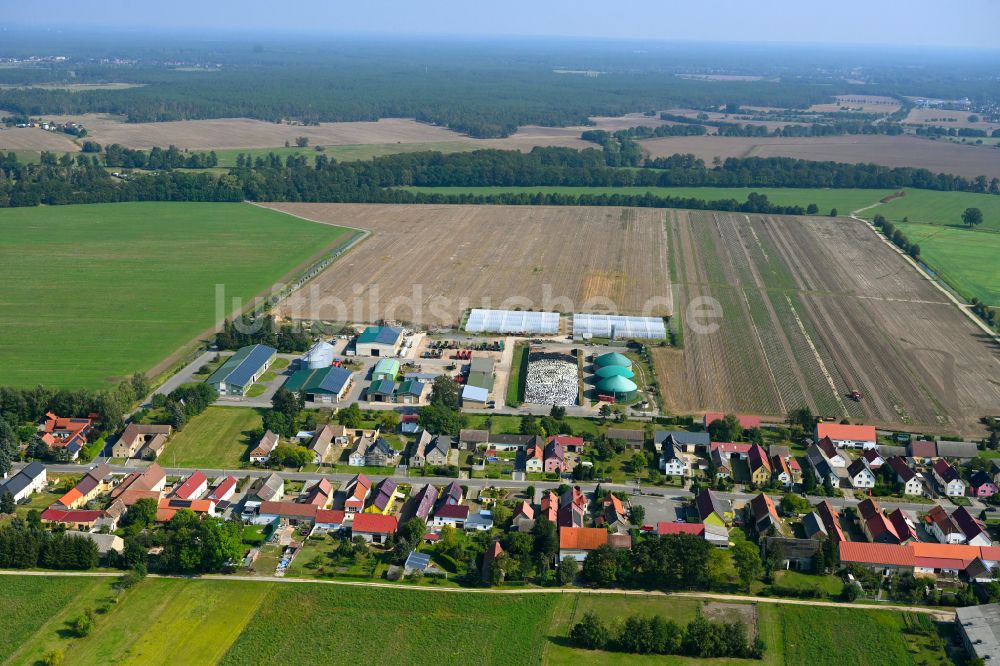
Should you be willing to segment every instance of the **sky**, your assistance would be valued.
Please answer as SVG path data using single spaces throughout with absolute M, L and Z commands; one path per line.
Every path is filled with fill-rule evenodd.
M 0 17 L 0 27 L 137 29 L 142 28 L 217 31 L 258 31 L 407 36 L 417 35 L 632 38 L 636 39 L 735 42 L 822 43 L 985 48 L 998 48 L 997 29 L 1000 24 L 1000 0 L 975 0 L 747 0 L 483 0 L 272 0 L 46 0 L 42 11 L 35 2 L 10 3 Z

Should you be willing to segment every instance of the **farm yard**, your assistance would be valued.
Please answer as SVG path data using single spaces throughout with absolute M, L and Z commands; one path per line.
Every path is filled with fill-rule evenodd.
M 1000 150 L 987 146 L 969 146 L 926 139 L 913 136 L 857 135 L 800 138 L 792 137 L 724 137 L 707 135 L 702 136 L 657 138 L 639 141 L 643 148 L 651 157 L 662 157 L 680 153 L 691 153 L 709 163 L 716 157 L 788 157 L 808 160 L 856 163 L 875 163 L 893 167 L 915 167 L 970 177 L 984 175 L 989 178 L 1000 177 Z
M 40 384 L 70 388 L 93 388 L 105 386 L 137 371 L 148 371 L 217 323 L 216 287 L 225 284 L 226 298 L 242 298 L 245 303 L 348 237 L 343 229 L 308 222 L 244 204 L 214 203 L 124 203 L 4 209 L 0 213 L 0 250 L 9 259 L 0 263 L 0 281 L 5 285 L 0 301 L 5 315 L 0 325 L 0 385 L 29 386 Z M 42 269 L 57 265 L 59 270 Z
M 15 665 L 38 663 L 47 652 L 60 651 L 75 663 L 169 664 L 179 660 L 192 665 L 318 662 L 346 663 L 345 646 L 350 646 L 350 660 L 420 663 L 429 653 L 440 664 L 568 664 L 585 662 L 600 664 L 690 664 L 706 662 L 680 657 L 657 657 L 584 650 L 569 645 L 568 631 L 589 611 L 610 624 L 629 614 L 658 615 L 686 624 L 699 612 L 716 621 L 740 620 L 762 636 L 767 647 L 762 664 L 883 664 L 947 663 L 935 635 L 915 637 L 903 632 L 913 621 L 912 616 L 894 611 L 828 608 L 796 605 L 723 603 L 684 596 L 634 596 L 583 594 L 491 594 L 487 592 L 450 593 L 415 590 L 229 580 L 149 579 L 122 593 L 111 588 L 114 578 L 4 576 L 5 595 L 0 601 L 12 640 L 0 648 L 0 663 Z M 85 637 L 75 637 L 65 627 L 87 608 L 99 610 L 94 629 Z M 845 651 L 841 645 L 846 626 L 877 632 L 877 640 L 857 641 Z M 476 630 L 454 631 L 474 616 Z
M 722 308 L 715 332 L 696 333 L 690 320 L 684 320 L 683 349 L 653 348 L 664 403 L 669 411 L 683 413 L 714 409 L 781 417 L 801 405 L 826 416 L 854 418 L 885 426 L 919 426 L 943 432 L 976 432 L 979 416 L 1000 410 L 997 350 L 982 339 L 982 334 L 927 280 L 918 274 L 861 222 L 835 218 L 810 219 L 673 211 L 667 224 L 675 255 L 680 313 L 696 297 L 714 298 Z M 845 398 L 845 393 L 857 389 L 864 397 L 858 404 Z
M 282 303 L 277 313 L 295 319 L 374 321 L 388 318 L 431 325 L 457 325 L 466 309 L 474 307 L 601 311 L 615 310 L 641 315 L 648 304 L 652 315 L 668 314 L 672 307 L 662 210 L 570 207 L 307 204 L 267 204 L 274 209 L 333 224 L 345 224 L 371 230 L 373 234 L 304 288 Z M 331 300 L 346 299 L 346 312 Z

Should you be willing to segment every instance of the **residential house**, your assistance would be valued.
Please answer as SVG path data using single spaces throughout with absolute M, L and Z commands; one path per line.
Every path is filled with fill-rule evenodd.
M 970 488 L 973 496 L 983 498 L 991 497 L 997 493 L 998 489 L 990 475 L 983 470 L 979 470 L 973 474 L 970 480 Z
M 155 462 L 146 467 L 142 472 L 134 472 L 127 475 L 116 487 L 111 490 L 110 497 L 112 501 L 120 501 L 128 508 L 141 499 L 152 499 L 158 502 L 166 483 L 166 472 Z
M 885 464 L 885 460 L 879 452 L 877 448 L 869 448 L 863 450 L 861 457 L 872 471 L 877 471 Z
M 269 461 L 271 454 L 278 444 L 279 440 L 279 435 L 269 430 L 264 433 L 257 445 L 249 454 L 250 463 L 265 464 Z
M 410 503 L 412 516 L 423 520 L 426 522 L 430 520 L 431 511 L 437 499 L 438 493 L 437 489 L 431 484 L 427 484 L 420 489 L 413 497 Z
M 771 455 L 770 462 L 774 478 L 787 488 L 790 488 L 795 482 L 795 477 L 786 459 L 780 455 Z
M 563 447 L 564 451 L 570 453 L 580 453 L 584 450 L 585 443 L 583 438 L 578 436 L 562 435 L 551 435 L 546 442 L 550 443 L 556 443 Z
M 582 527 L 584 523 L 587 501 L 585 496 L 579 487 L 572 487 L 564 492 L 559 499 L 559 505 L 557 517 L 557 524 L 561 527 Z
M 731 478 L 733 474 L 729 455 L 723 453 L 722 449 L 716 448 L 710 452 L 710 458 L 715 467 L 715 474 L 716 478 Z
M 104 515 L 104 511 L 97 510 L 65 509 L 52 505 L 40 514 L 40 519 L 43 524 L 63 527 L 74 530 L 89 531 L 95 528 L 97 523 Z
M 827 437 L 819 440 L 816 444 L 821 450 L 823 455 L 832 467 L 837 468 L 846 468 L 850 461 L 849 456 L 838 447 L 833 440 Z
M 394 450 L 385 438 L 379 436 L 373 441 L 367 438 L 362 438 L 363 444 L 359 444 L 359 449 L 352 453 L 349 461 L 351 465 L 358 466 L 381 467 L 390 467 L 394 466 L 398 463 L 400 456 L 398 452 Z M 362 446 L 364 447 L 363 456 L 363 461 L 361 465 L 356 464 L 355 453 L 359 453 Z
M 606 529 L 600 528 L 570 527 L 560 527 L 559 534 L 560 538 L 559 561 L 569 557 L 579 562 L 583 562 L 588 554 L 602 545 L 607 544 L 617 548 L 627 549 L 631 548 L 631 540 L 628 534 L 622 534 L 610 535 Z
M 816 506 L 816 511 L 822 521 L 827 533 L 831 539 L 837 542 L 847 541 L 840 522 L 840 515 L 828 500 L 824 500 Z
M 439 528 L 446 526 L 452 527 L 456 529 L 462 529 L 469 516 L 469 509 L 468 505 L 451 504 L 446 504 L 438 507 L 432 520 L 432 526 Z
M 754 526 L 757 534 L 762 535 L 767 534 L 772 530 L 776 533 L 781 533 L 781 521 L 777 513 L 776 508 L 772 499 L 764 493 L 760 493 L 751 499 L 748 505 L 748 509 L 750 521 Z
M 850 425 L 824 421 L 816 424 L 815 437 L 817 441 L 828 437 L 836 447 L 859 448 L 874 448 L 877 444 L 877 436 L 875 427 L 868 425 Z
M 535 512 L 530 502 L 525 500 L 520 503 L 515 509 L 511 523 L 511 531 L 529 532 L 533 529 L 535 522 Z
M 965 543 L 965 536 L 961 529 L 956 525 L 952 518 L 942 506 L 935 504 L 927 512 L 924 519 L 927 527 L 927 531 L 940 543 L 949 544 L 960 544 Z
M 548 473 L 560 473 L 569 471 L 568 464 L 565 457 L 565 452 L 562 446 L 556 442 L 552 441 L 545 445 L 544 450 L 544 470 Z
M 916 527 L 908 516 L 900 509 L 898 508 L 889 513 L 887 517 L 895 532 L 899 543 L 904 544 L 918 540 L 918 536 L 916 531 Z
M 766 485 L 770 482 L 772 475 L 772 469 L 766 453 L 761 446 L 754 444 L 748 452 L 748 465 L 751 482 L 757 486 L 762 486 Z
M 234 495 L 238 485 L 238 481 L 235 476 L 230 475 L 220 480 L 214 485 L 209 494 L 209 499 L 215 500 L 217 505 L 224 502 L 228 502 Z
M 331 505 L 333 497 L 333 488 L 331 483 L 326 479 L 320 479 L 319 481 L 307 482 L 296 501 L 300 503 L 309 504 L 313 505 L 319 508 L 327 508 Z
M 827 538 L 829 534 L 823 521 L 816 511 L 806 514 L 802 519 L 802 524 L 805 535 L 807 539 L 814 539 Z
M 469 514 L 464 524 L 465 531 L 487 531 L 492 529 L 494 524 L 491 511 L 487 510 L 481 510 L 478 512 Z
M 447 435 L 436 435 L 433 439 L 431 444 L 425 451 L 426 464 L 439 467 L 448 465 L 451 451 L 452 443 L 451 437 Z
M 607 428 L 606 437 L 610 440 L 616 439 L 624 441 L 627 448 L 638 450 L 643 450 L 645 443 L 645 434 L 643 430 L 616 428 Z
M 865 459 L 859 457 L 850 464 L 847 469 L 847 473 L 851 484 L 854 489 L 869 489 L 874 487 L 876 479 L 875 475 L 869 467 Z
M 836 472 L 824 454 L 822 450 L 817 444 L 813 444 L 807 450 L 807 460 L 818 482 L 822 484 L 828 482 L 835 488 L 839 487 L 840 483 L 840 477 Z
M 248 499 L 259 502 L 268 501 L 280 501 L 284 495 L 284 479 L 276 473 L 272 473 L 266 477 L 255 481 L 248 495 Z
M 869 542 L 878 543 L 899 544 L 900 540 L 895 528 L 883 512 L 876 501 L 871 498 L 867 498 L 858 504 L 857 509 L 862 529 Z
M 963 496 L 966 494 L 966 486 L 965 482 L 954 467 L 944 459 L 937 459 L 932 466 L 932 473 L 935 479 L 940 485 L 948 497 Z
M 367 513 L 375 513 L 386 515 L 391 513 L 394 505 L 399 496 L 398 489 L 398 484 L 390 478 L 386 477 L 375 486 L 371 503 L 363 510 Z
M 952 520 L 962 533 L 965 541 L 968 545 L 977 546 L 992 546 L 992 540 L 983 522 L 977 519 L 967 508 L 963 506 L 955 510 L 952 515 Z
M 314 464 L 321 464 L 326 462 L 334 448 L 339 445 L 346 445 L 350 439 L 346 426 L 340 425 L 326 424 L 314 434 L 308 448 L 312 451 L 314 458 Z
M 352 536 L 360 536 L 368 543 L 384 544 L 391 535 L 396 534 L 398 523 L 396 516 L 367 513 L 360 513 L 355 516 L 352 526 Z
M 0 483 L 0 498 L 8 494 L 12 496 L 15 503 L 19 503 L 29 498 L 33 493 L 38 492 L 46 488 L 48 482 L 46 469 L 42 463 L 35 461 L 26 465 L 11 477 Z
M 345 494 L 344 509 L 347 514 L 356 514 L 362 512 L 371 491 L 371 482 L 364 474 L 359 474 L 348 481 L 344 488 Z
M 495 540 L 487 549 L 483 556 L 481 575 L 483 582 L 489 584 L 492 580 L 492 568 L 494 563 L 504 552 L 499 542 Z
M 68 452 L 70 460 L 76 460 L 81 450 L 87 445 L 89 436 L 93 428 L 93 420 L 89 418 L 75 418 L 59 417 L 50 411 L 46 413 L 44 418 L 38 429 L 42 441 L 52 449 L 64 449 Z
M 663 448 L 663 443 L 669 438 L 686 453 L 708 452 L 711 443 L 709 434 L 706 432 L 691 432 L 679 430 L 656 430 L 654 433 L 654 447 L 657 452 L 661 452 Z
M 442 491 L 440 499 L 440 505 L 460 505 L 464 498 L 464 491 L 457 481 L 452 481 Z
M 924 464 L 931 464 L 937 457 L 937 447 L 936 442 L 929 440 L 916 440 L 909 443 L 909 456 L 918 462 Z
M 109 491 L 113 486 L 110 467 L 104 462 L 87 471 L 78 483 L 55 502 L 54 508 L 73 510 L 82 507 L 102 493 Z
M 671 436 L 661 442 L 660 470 L 667 476 L 675 476 L 683 478 L 690 476 L 690 472 L 688 460 L 683 453 L 682 448 Z
M 365 466 L 367 452 L 370 447 L 374 445 L 375 440 L 378 436 L 377 431 L 374 435 L 363 434 L 355 440 L 355 446 L 353 450 L 349 455 L 348 461 L 350 466 L 355 466 L 360 467 Z
M 764 553 L 772 554 L 776 559 L 776 568 L 798 571 L 812 571 L 814 567 L 814 560 L 820 549 L 822 543 L 818 540 L 768 536 L 762 540 L 761 549 Z
M 128 424 L 112 448 L 112 456 L 120 458 L 157 458 L 173 429 L 168 425 L 161 425 L 141 424 L 132 422 Z
M 317 509 L 314 525 L 314 530 L 320 532 L 334 532 L 338 531 L 343 527 L 345 520 L 345 511 L 332 509 Z
M 204 474 L 200 471 L 195 471 L 182 483 L 175 488 L 171 495 L 176 498 L 182 500 L 191 500 L 200 498 L 208 491 L 208 481 Z
M 409 467 L 422 467 L 427 463 L 426 458 L 427 451 L 434 440 L 434 436 L 424 429 L 411 444 L 408 460 Z
M 695 498 L 695 506 L 698 512 L 700 518 L 703 523 L 726 526 L 732 521 L 733 513 L 730 502 L 722 499 L 713 491 L 709 489 L 703 489 Z
M 555 494 L 550 490 L 543 493 L 540 503 L 540 509 L 539 518 L 543 518 L 553 523 L 557 523 L 558 519 L 558 499 Z
M 895 474 L 897 482 L 903 485 L 903 495 L 918 496 L 924 495 L 923 484 L 923 477 L 912 469 L 901 456 L 891 456 L 886 460 L 886 464 L 890 467 Z
M 525 472 L 542 473 L 545 469 L 544 460 L 545 462 L 544 448 L 540 445 L 533 445 L 524 451 L 523 456 L 523 468 Z
M 525 450 L 532 446 L 544 446 L 544 442 L 540 437 L 528 435 L 512 434 L 489 434 L 488 447 L 497 451 L 512 451 Z

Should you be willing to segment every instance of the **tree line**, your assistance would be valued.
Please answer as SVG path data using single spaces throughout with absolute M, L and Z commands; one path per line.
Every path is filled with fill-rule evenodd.
M 60 570 L 84 570 L 96 567 L 98 563 L 98 552 L 96 544 L 84 536 L 68 535 L 61 531 L 50 531 L 42 528 L 36 512 L 27 521 L 16 518 L 7 525 L 0 527 L 0 568 L 22 569 L 41 568 Z
M 302 327 L 289 324 L 279 326 L 272 317 L 260 317 L 256 318 L 245 315 L 236 320 L 225 320 L 222 331 L 218 332 L 215 340 L 218 350 L 237 350 L 246 346 L 261 344 L 273 347 L 282 353 L 299 353 L 307 351 L 313 342 L 312 336 Z
M 894 224 L 881 215 L 876 215 L 873 220 L 874 226 L 878 229 L 894 244 L 914 259 L 919 259 L 920 255 L 920 249 L 919 245 L 910 241 L 900 229 L 896 228 Z
M 587 612 L 571 630 L 570 639 L 578 647 L 594 650 L 609 650 L 637 654 L 680 655 L 696 658 L 729 658 L 762 659 L 765 649 L 763 640 L 758 636 L 751 642 L 748 638 L 746 625 L 740 621 L 730 622 L 717 622 L 708 620 L 700 613 L 683 627 L 673 620 L 657 616 L 630 615 L 621 623 L 609 627 L 592 612 Z
M 117 144 L 110 144 L 103 148 L 105 165 L 111 167 L 116 167 L 153 170 L 187 168 L 192 169 L 212 168 L 218 166 L 218 157 L 215 151 L 205 152 L 184 152 L 172 144 L 166 149 L 154 147 L 148 151 L 128 148 Z M 101 152 L 100 144 L 95 144 L 96 149 L 87 152 Z

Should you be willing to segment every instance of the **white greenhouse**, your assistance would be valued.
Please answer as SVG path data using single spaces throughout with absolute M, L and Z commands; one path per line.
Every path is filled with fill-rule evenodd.
M 465 326 L 465 331 L 473 333 L 516 333 L 553 335 L 558 333 L 560 315 L 556 312 L 541 312 L 502 310 L 472 309 Z
M 594 337 L 617 339 L 654 339 L 661 340 L 666 338 L 667 334 L 663 319 L 658 317 L 647 317 L 598 314 L 583 314 L 575 313 L 573 317 L 572 332 L 574 339 L 588 339 Z

